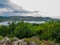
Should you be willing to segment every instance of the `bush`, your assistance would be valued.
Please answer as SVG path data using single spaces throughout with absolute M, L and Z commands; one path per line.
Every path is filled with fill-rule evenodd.
M 16 27 L 16 28 L 15 32 L 14 30 L 16 37 L 21 38 L 28 38 L 34 36 L 35 34 L 32 29 L 32 25 L 28 23 L 26 23 L 20 22 L 20 25 Z
M 4 37 L 0 36 L 0 40 L 3 40 L 3 38 Z
M 33 24 L 22 22 L 14 23 L 14 22 L 10 24 L 8 25 L 10 26 L 0 26 L 0 35 L 4 37 L 6 36 L 11 37 L 25 38 L 29 38 L 33 36 L 40 36 L 38 37 L 42 40 L 56 40 L 56 42 L 60 42 L 60 22 L 50 21 L 52 22 L 47 22 L 43 24 Z

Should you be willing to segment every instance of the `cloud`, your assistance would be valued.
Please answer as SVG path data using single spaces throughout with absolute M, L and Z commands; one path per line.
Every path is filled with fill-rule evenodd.
M 0 16 L 14 16 L 12 15 L 17 16 L 28 16 L 29 14 L 31 15 L 33 14 L 30 14 L 35 12 L 28 11 L 24 9 L 21 7 L 17 6 L 17 5 L 10 2 L 8 1 L 10 0 L 0 0 Z

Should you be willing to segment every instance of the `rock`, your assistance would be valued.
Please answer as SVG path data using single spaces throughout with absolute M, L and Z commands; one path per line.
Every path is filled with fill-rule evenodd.
M 31 38 L 20 39 L 16 38 L 17 37 L 12 38 L 12 40 L 7 37 L 4 38 L 4 39 L 0 41 L 0 45 L 56 45 L 56 43 L 47 41 L 41 41 L 40 43 L 40 40 L 35 37 Z

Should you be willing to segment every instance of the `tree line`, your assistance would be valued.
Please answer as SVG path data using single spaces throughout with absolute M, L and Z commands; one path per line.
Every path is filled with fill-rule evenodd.
M 22 21 L 21 22 L 15 23 L 16 22 L 9 23 L 9 25 L 8 26 L 0 25 L 0 36 L 5 37 L 6 36 L 10 38 L 14 37 L 21 38 L 19 39 L 24 38 L 29 38 L 33 36 L 37 36 L 41 39 L 39 40 L 53 40 L 57 42 L 60 42 L 60 22 L 58 22 L 52 21 L 41 24 L 33 24 Z

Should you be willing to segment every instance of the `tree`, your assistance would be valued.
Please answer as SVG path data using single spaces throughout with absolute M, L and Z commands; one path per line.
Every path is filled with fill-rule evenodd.
M 0 35 L 3 36 L 7 36 L 9 32 L 9 27 L 7 26 L 0 26 Z
M 16 27 L 16 22 L 13 21 L 11 24 L 10 22 L 8 28 L 9 26 L 9 37 L 14 37 L 15 35 L 14 36 L 14 31 Z
M 21 38 L 26 38 L 34 36 L 35 34 L 32 29 L 32 25 L 28 23 L 20 22 L 20 25 L 16 27 L 16 30 L 14 31 L 16 35 L 16 37 Z

